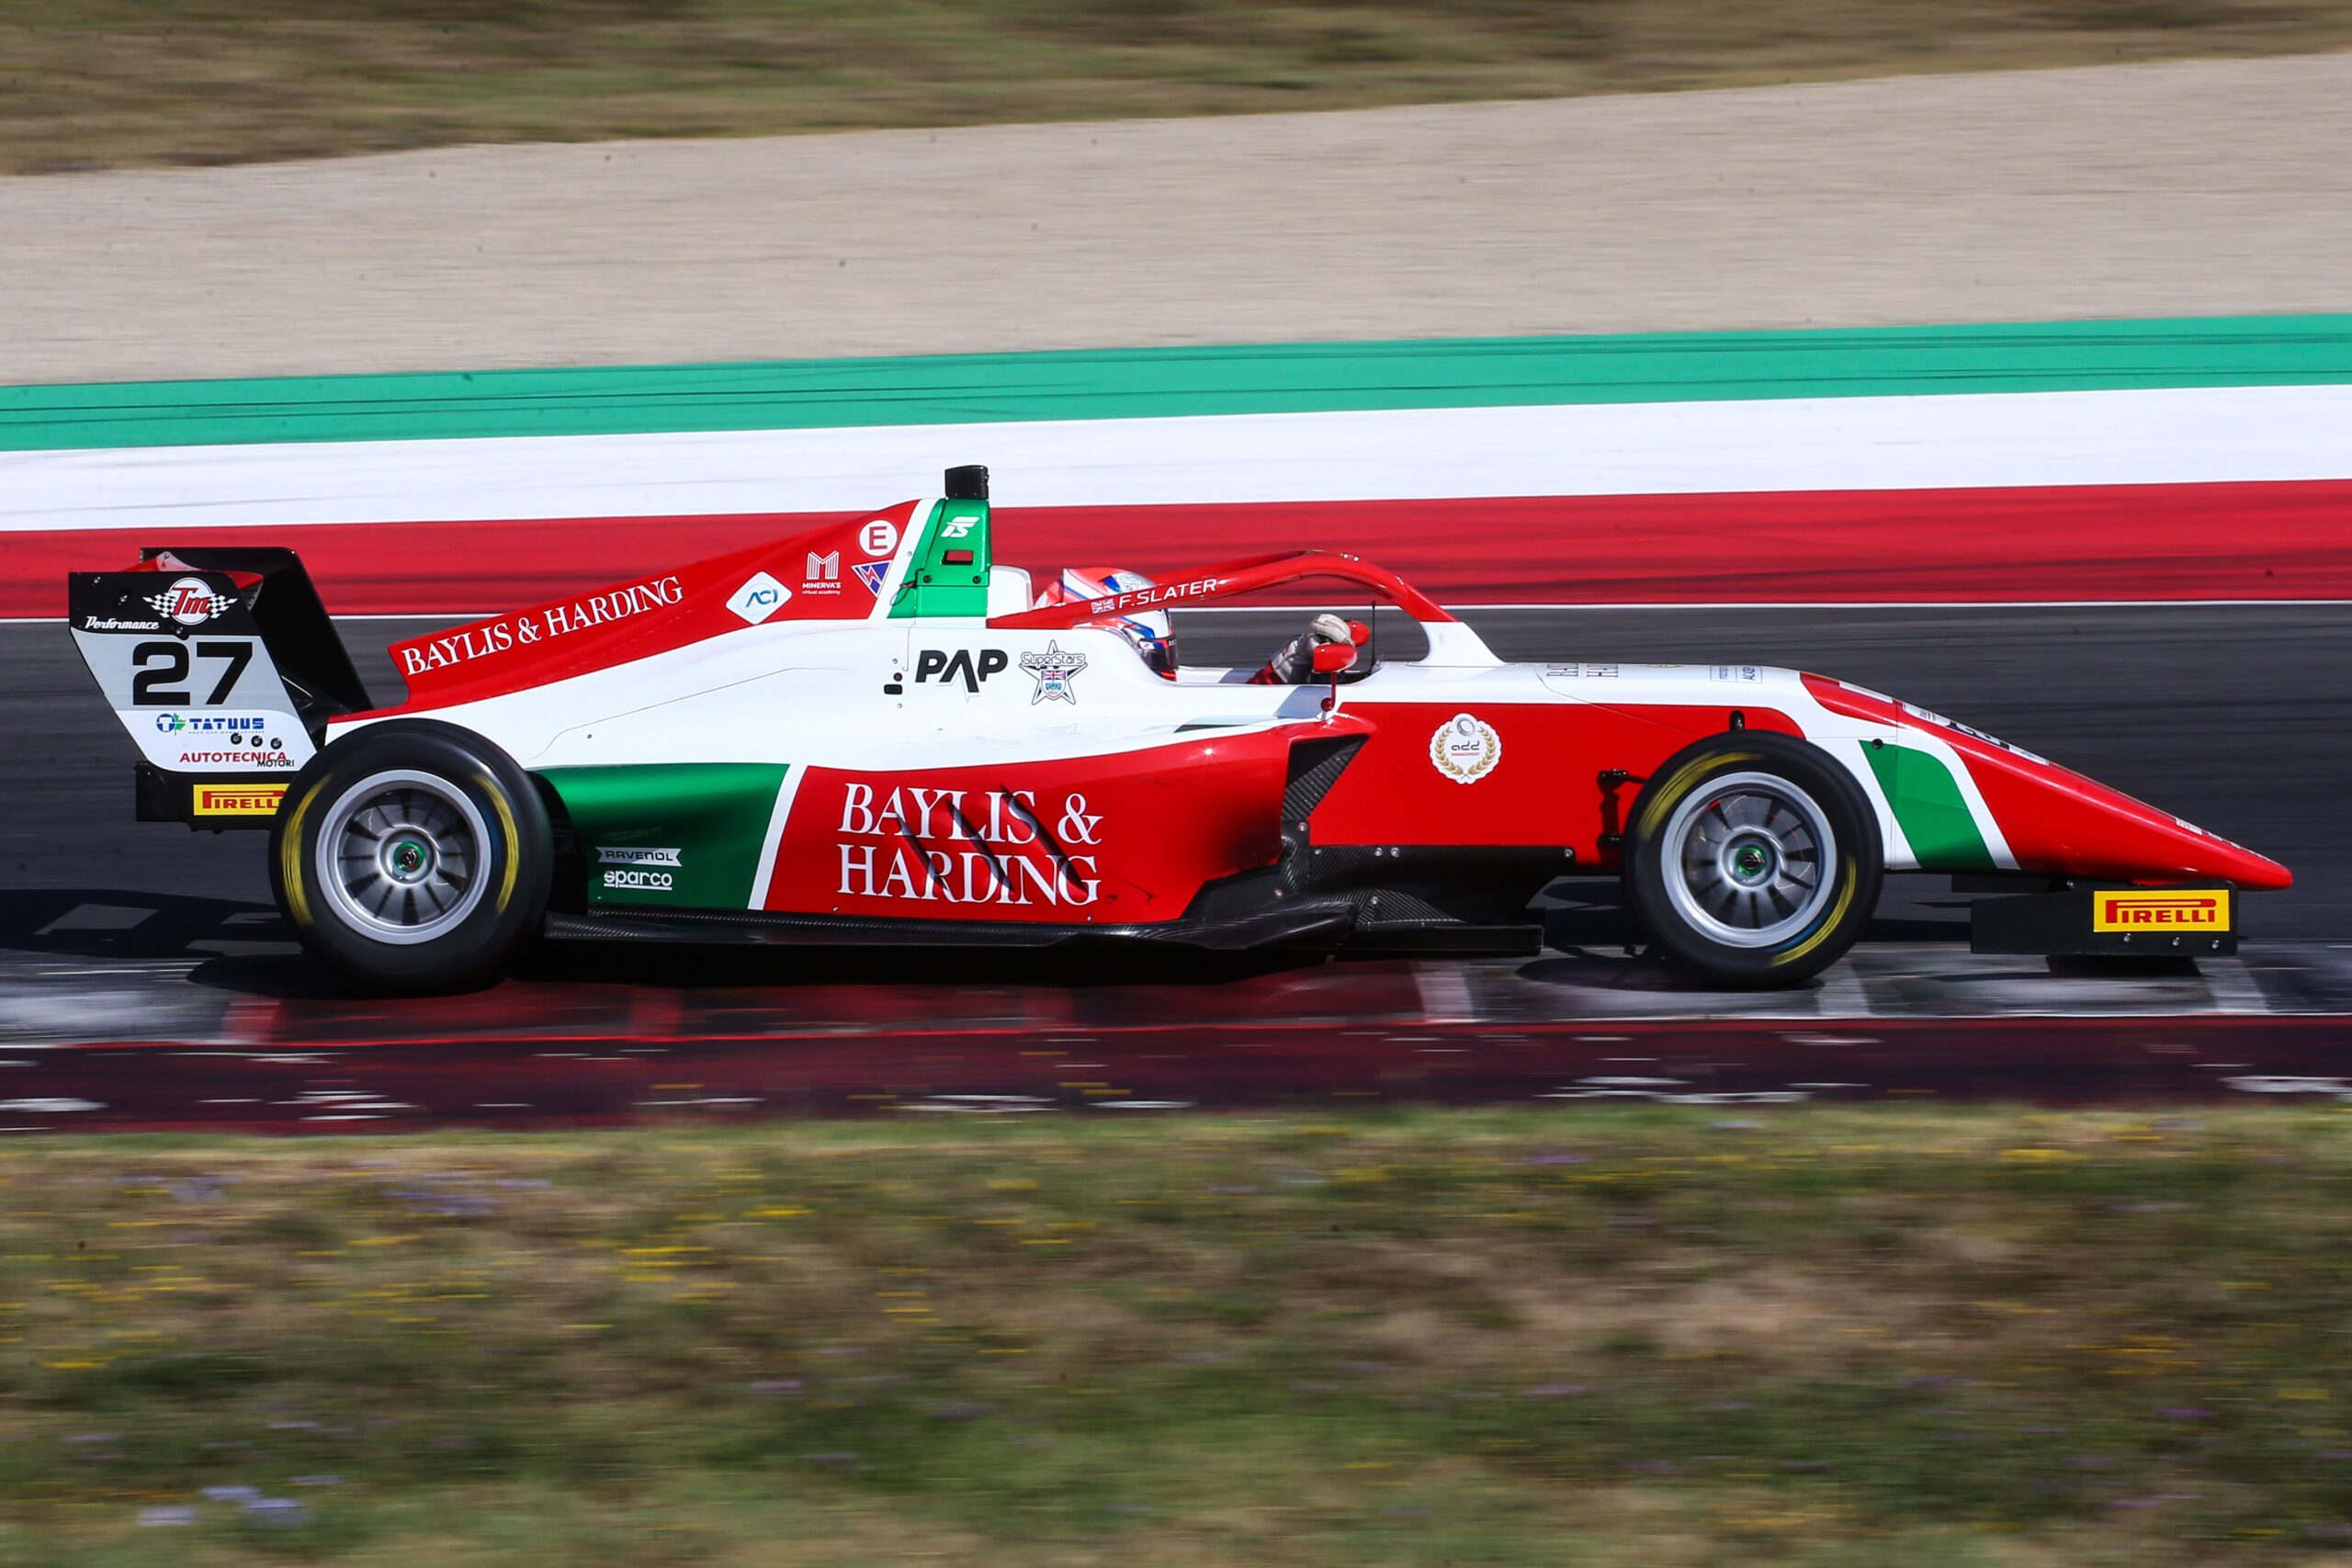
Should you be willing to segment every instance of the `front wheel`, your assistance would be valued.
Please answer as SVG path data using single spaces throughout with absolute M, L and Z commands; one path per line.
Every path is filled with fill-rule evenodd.
M 1680 964 L 1715 985 L 1764 987 L 1796 985 L 1819 973 L 1849 950 L 1874 910 L 1883 876 L 1883 849 L 1873 814 L 1856 782 L 1826 754 L 1803 739 L 1765 732 L 1738 732 L 1695 742 L 1660 766 L 1637 798 L 1623 842 L 1623 874 L 1634 912 L 1661 946 Z
M 378 990 L 413 993 L 458 988 L 495 976 L 539 930 L 551 881 L 553 854 L 548 817 L 526 773 L 499 748 L 458 727 L 435 720 L 396 720 L 366 728 L 326 747 L 296 778 L 273 825 L 270 864 L 278 906 L 310 954 Z

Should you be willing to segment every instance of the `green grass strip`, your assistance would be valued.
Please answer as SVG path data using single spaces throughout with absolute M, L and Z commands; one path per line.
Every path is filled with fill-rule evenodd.
M 1842 330 L 1309 344 L 228 380 L 0 388 L 0 450 L 817 428 L 1526 405 L 2352 383 L 2352 315 L 2223 318 Z
M 1619 1564 L 2188 1564 L 2321 1562 L 2352 1529 L 2352 1121 L 2336 1106 L 2142 1114 L 1926 1107 L 1554 1107 L 1111 1121 L 1116 1115 L 698 1125 L 571 1134 L 426 1134 L 380 1139 L 46 1138 L 0 1152 L 0 1557 L 62 1567 L 144 1562 L 944 1563 Z

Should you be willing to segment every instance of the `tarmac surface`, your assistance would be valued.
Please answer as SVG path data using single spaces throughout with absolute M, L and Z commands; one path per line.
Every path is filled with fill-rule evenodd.
M 2040 751 L 2285 861 L 2297 887 L 2250 900 L 2242 957 L 2139 970 L 1967 955 L 1965 899 L 1937 877 L 1894 877 L 1863 948 L 1808 989 L 1756 996 L 1706 991 L 1634 954 L 1612 882 L 1563 881 L 1547 898 L 1550 948 L 1535 960 L 1312 962 L 1157 955 L 721 952 L 550 943 L 511 981 L 463 998 L 396 1003 L 351 997 L 297 954 L 268 903 L 257 838 L 131 822 L 130 744 L 103 708 L 59 624 L 1 625 L 0 785 L 17 807 L 0 835 L 0 1126 L 331 1126 L 887 1109 L 1004 1112 L 1063 1103 L 1134 1111 L 1374 1099 L 1696 1098 L 1708 1104 L 1911 1093 L 2132 1100 L 2352 1090 L 2352 842 L 2341 829 L 2352 719 L 2352 604 L 1480 611 L 1469 616 L 1505 657 L 1792 663 L 1891 691 Z M 1286 637 L 1295 613 L 1180 616 L 1185 656 L 1204 663 L 1247 660 Z M 393 688 L 380 648 L 421 622 L 342 623 L 379 697 Z

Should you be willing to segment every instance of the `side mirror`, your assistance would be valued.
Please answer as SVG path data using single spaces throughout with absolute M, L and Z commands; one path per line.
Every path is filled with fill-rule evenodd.
M 1350 669 L 1357 659 L 1358 648 L 1351 644 L 1323 643 L 1315 647 L 1312 653 L 1313 669 L 1317 675 L 1334 676 Z

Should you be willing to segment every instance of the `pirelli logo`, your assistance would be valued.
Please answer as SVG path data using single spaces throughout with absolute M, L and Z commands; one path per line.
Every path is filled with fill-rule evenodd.
M 2226 931 L 2230 925 L 2230 891 L 2226 889 L 2099 891 L 2094 895 L 2094 931 L 2098 932 L 2178 931 Z
M 275 815 L 286 792 L 287 784 L 280 783 L 237 785 L 197 785 L 193 792 L 193 815 L 199 817 L 244 817 Z

